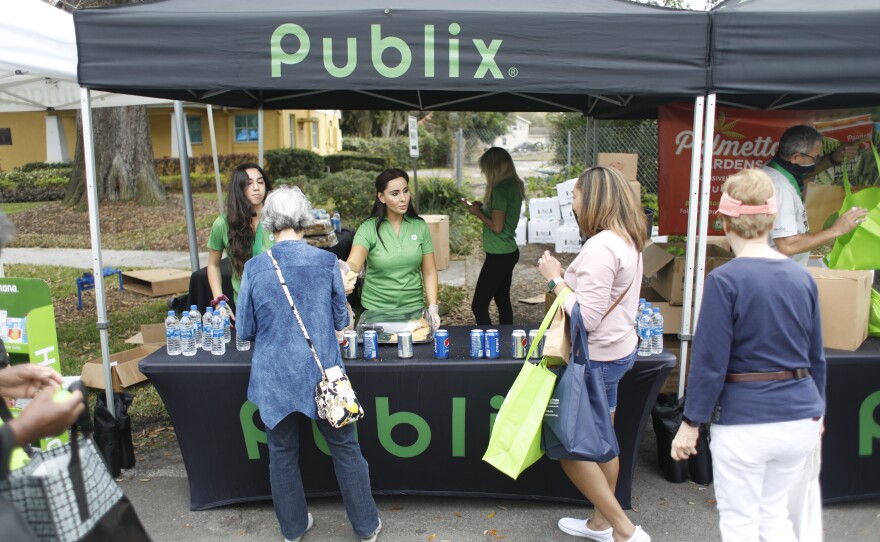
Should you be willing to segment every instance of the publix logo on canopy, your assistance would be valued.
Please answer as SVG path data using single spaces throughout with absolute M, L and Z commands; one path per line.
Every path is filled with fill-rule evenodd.
M 435 25 L 424 25 L 423 45 L 424 55 L 421 68 L 425 78 L 435 77 L 435 70 L 446 69 L 450 78 L 460 78 L 460 55 L 462 47 L 470 48 L 470 44 L 462 45 L 462 40 L 456 37 L 461 33 L 461 27 L 457 22 L 448 25 L 448 36 L 437 37 Z M 373 68 L 382 76 L 388 78 L 401 77 L 409 71 L 414 61 L 411 45 L 402 38 L 388 35 L 383 36 L 381 24 L 372 24 L 370 30 L 369 53 Z M 281 77 L 283 66 L 298 64 L 306 60 L 312 49 L 312 40 L 308 32 L 302 26 L 292 23 L 286 23 L 277 27 L 272 35 L 270 44 L 272 77 Z M 358 66 L 359 58 L 358 38 L 346 37 L 346 52 L 343 58 L 333 58 L 333 38 L 322 37 L 321 48 L 324 68 L 332 77 L 343 78 L 351 75 Z M 482 39 L 470 39 L 480 58 L 480 63 L 474 74 L 464 74 L 480 80 L 489 75 L 496 79 L 505 78 L 495 59 L 503 40 L 491 40 L 488 44 Z M 437 66 L 435 51 L 439 47 L 448 48 L 448 65 Z M 386 51 L 396 51 L 400 58 L 396 65 L 388 65 L 384 57 Z M 507 73 L 512 77 L 517 75 L 516 68 L 510 68 Z M 282 40 L 289 37 L 296 40 L 287 39 L 282 47 Z

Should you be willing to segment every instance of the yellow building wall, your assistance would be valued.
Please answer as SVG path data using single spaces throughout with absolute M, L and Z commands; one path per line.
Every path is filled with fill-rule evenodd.
M 336 115 L 322 111 L 306 110 L 266 110 L 264 114 L 264 129 L 265 151 L 280 148 L 297 148 L 310 150 L 322 155 L 332 154 L 341 151 L 341 134 Z M 11 128 L 13 145 L 0 145 L 0 169 L 9 170 L 30 162 L 41 162 L 46 160 L 45 112 L 30 112 L 26 113 L 0 113 L 0 128 Z M 258 153 L 258 142 L 236 142 L 234 138 L 235 114 L 256 114 L 258 110 L 246 110 L 213 108 L 218 154 Z M 154 157 L 172 157 L 171 142 L 172 107 L 161 107 L 148 109 Z M 202 143 L 192 143 L 193 156 L 211 155 L 212 149 L 206 108 L 188 107 L 184 111 L 188 117 L 197 116 L 201 119 Z M 63 111 L 54 113 L 61 116 L 70 156 L 74 158 L 76 139 L 76 111 Z M 312 124 L 317 124 L 317 145 L 313 144 Z

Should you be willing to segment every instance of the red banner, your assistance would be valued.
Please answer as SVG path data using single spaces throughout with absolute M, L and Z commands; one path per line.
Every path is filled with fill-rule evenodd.
M 800 124 L 814 125 L 825 137 L 824 150 L 839 143 L 864 139 L 872 135 L 873 127 L 870 114 L 863 111 L 759 111 L 725 108 L 716 108 L 713 148 L 712 181 L 710 196 L 710 235 L 723 235 L 718 221 L 714 220 L 724 180 L 730 175 L 743 169 L 761 167 L 772 158 L 776 151 L 780 137 L 788 127 Z M 659 231 L 660 235 L 685 234 L 687 229 L 691 155 L 693 146 L 693 106 L 681 104 L 661 107 L 659 111 L 659 133 L 658 137 L 659 155 Z

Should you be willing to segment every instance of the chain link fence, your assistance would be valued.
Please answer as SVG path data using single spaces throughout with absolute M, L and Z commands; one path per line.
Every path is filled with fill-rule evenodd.
M 524 179 L 531 177 L 549 177 L 570 169 L 581 170 L 596 163 L 597 153 L 634 153 L 639 155 L 637 177 L 647 193 L 657 194 L 658 168 L 657 122 L 652 120 L 638 122 L 592 121 L 584 127 L 568 130 L 555 130 L 550 128 L 548 133 L 521 137 L 511 134 L 502 135 L 486 130 L 460 129 L 456 133 L 451 150 L 453 173 L 459 184 L 469 185 L 478 193 L 482 192 L 485 182 L 480 173 L 478 161 L 482 153 L 491 146 L 501 146 L 510 152 L 520 176 Z

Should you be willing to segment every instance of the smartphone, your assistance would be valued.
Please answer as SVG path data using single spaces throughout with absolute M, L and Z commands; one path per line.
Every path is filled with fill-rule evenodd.
M 472 205 L 472 202 L 471 202 L 465 198 L 460 198 L 460 202 L 461 201 L 467 205 L 469 206 Z

